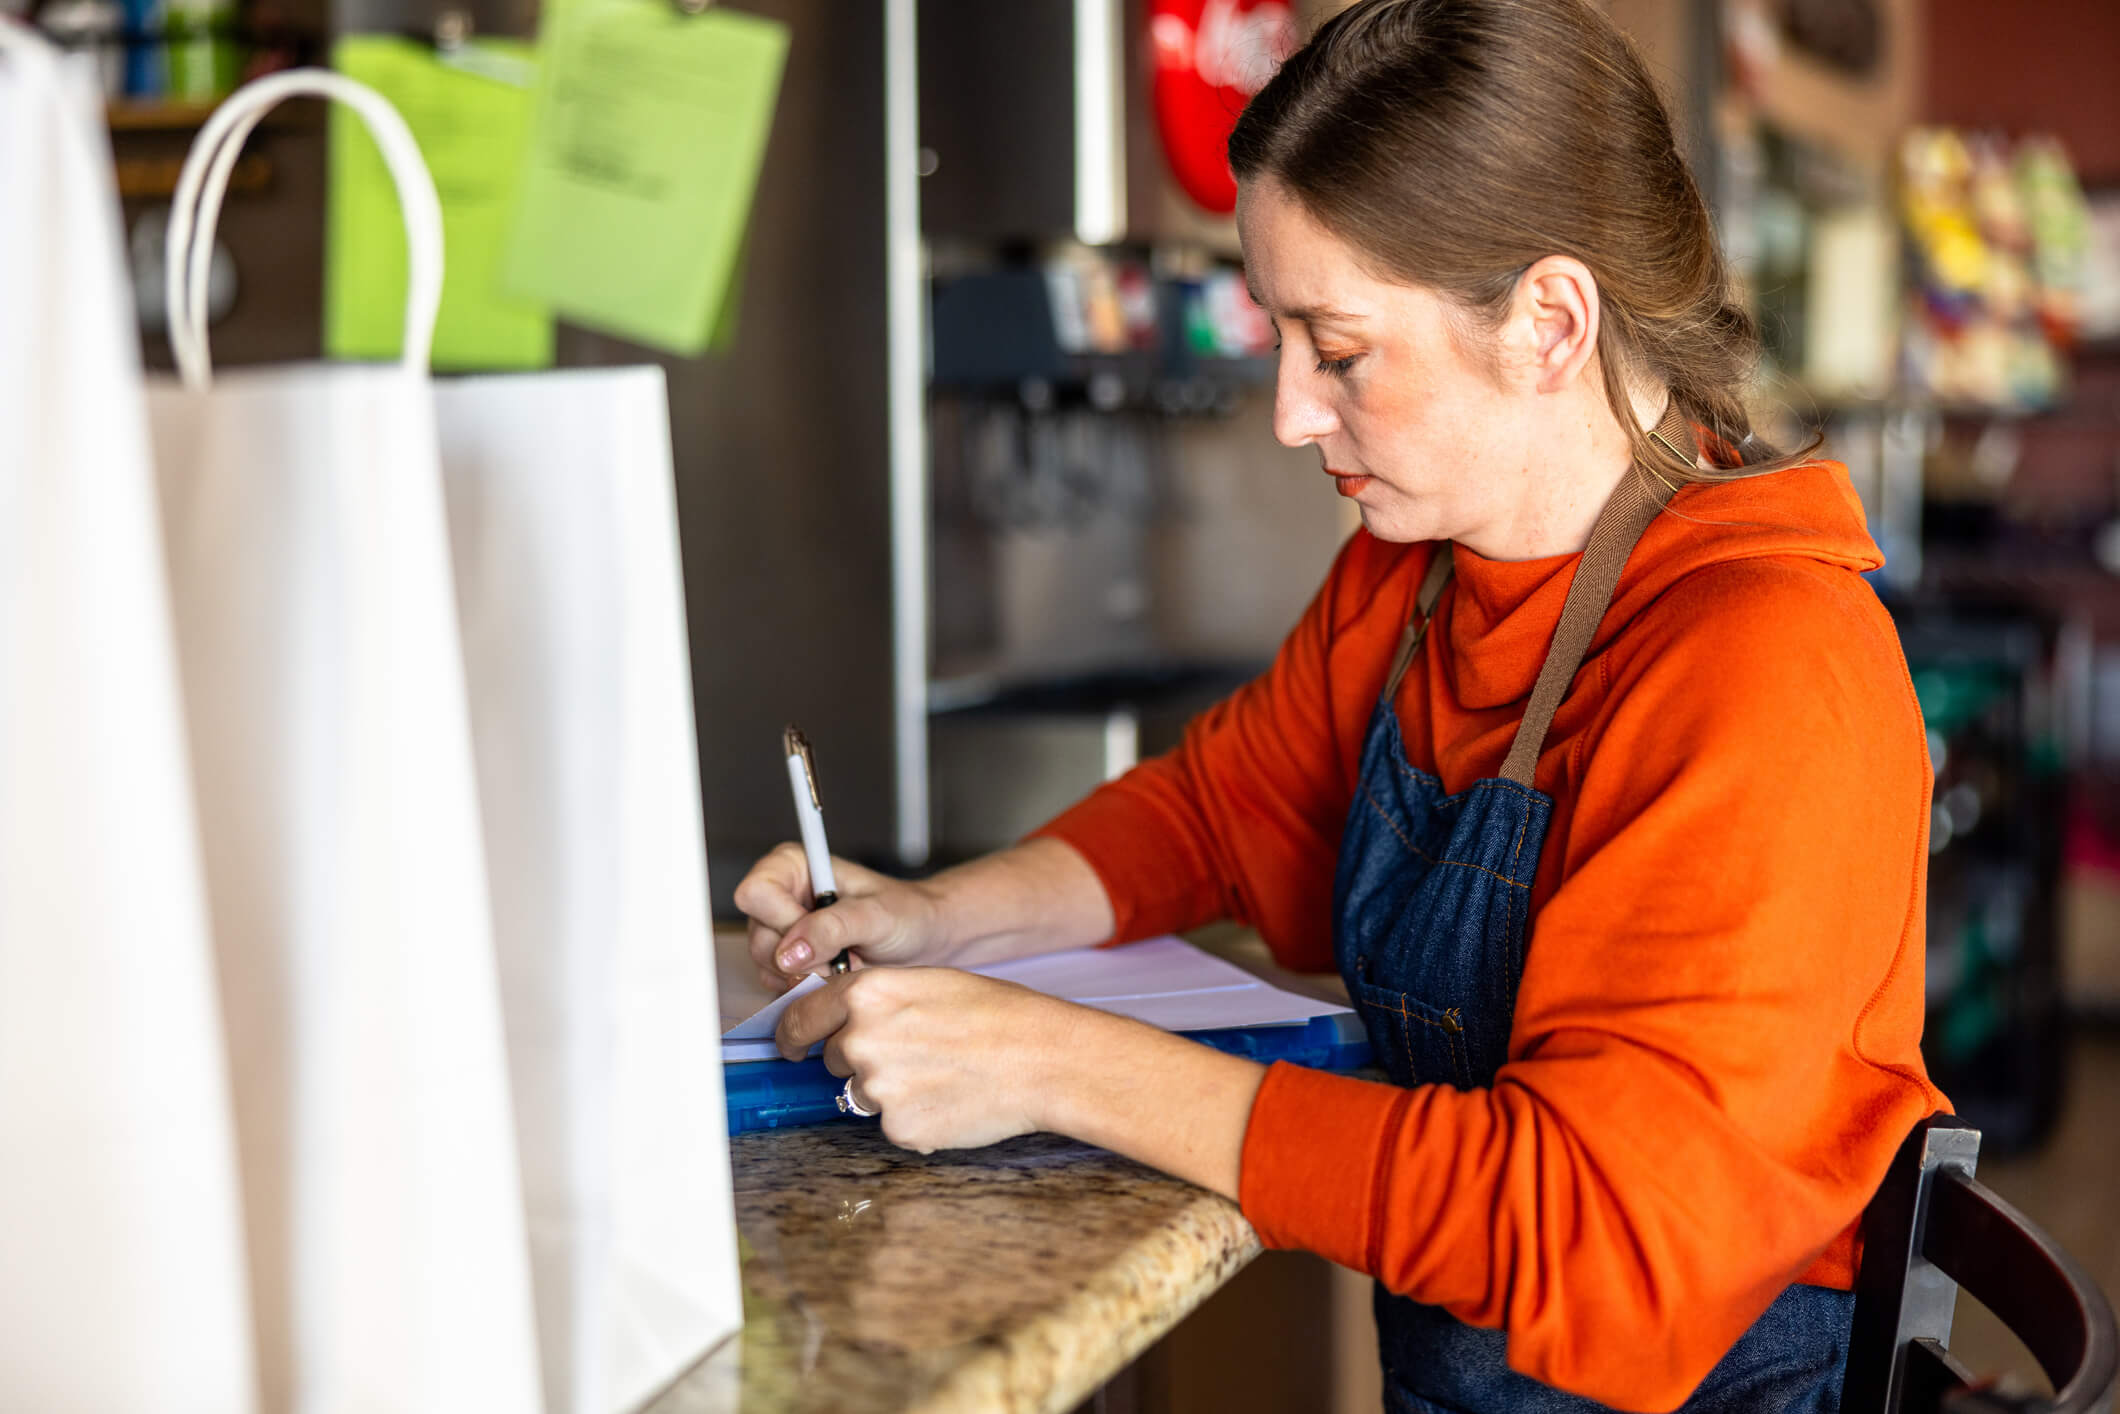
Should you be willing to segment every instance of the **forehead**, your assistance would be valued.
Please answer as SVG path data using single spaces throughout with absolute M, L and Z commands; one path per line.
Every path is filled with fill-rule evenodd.
M 1245 183 L 1240 187 L 1236 216 L 1247 281 L 1254 299 L 1271 315 L 1296 319 L 1328 314 L 1364 314 L 1408 289 L 1376 279 L 1364 269 L 1351 246 L 1318 223 L 1295 197 L 1269 178 Z

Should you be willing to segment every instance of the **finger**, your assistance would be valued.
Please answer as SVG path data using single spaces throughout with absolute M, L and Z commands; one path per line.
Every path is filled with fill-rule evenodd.
M 811 913 L 785 931 L 776 960 L 784 971 L 803 972 L 827 964 L 843 950 L 853 950 L 856 955 L 889 942 L 897 930 L 897 919 L 875 895 L 844 898 L 834 905 Z
M 772 969 L 773 957 L 784 935 L 781 930 L 767 927 L 753 919 L 748 926 L 747 950 L 753 963 L 761 969 Z
M 777 952 L 769 953 L 764 965 L 778 969 L 786 980 L 791 981 L 828 965 L 835 953 L 820 951 L 810 937 L 796 937 L 792 928 L 788 935 L 783 937 L 777 947 Z
M 834 1034 L 826 1043 L 823 1055 L 827 1070 L 833 1075 L 844 1078 L 854 1074 L 854 1067 L 846 1058 L 842 1039 L 844 1032 Z
M 756 973 L 761 985 L 772 995 L 777 996 L 789 990 L 791 983 L 787 977 L 774 969 L 766 968 L 759 968 Z
M 737 907 L 748 916 L 770 928 L 784 931 L 808 911 L 812 898 L 807 867 L 800 846 L 784 842 L 758 860 L 737 887 L 734 898 Z
M 775 1032 L 776 1047 L 787 1060 L 801 1060 L 811 1046 L 832 1036 L 846 1026 L 847 1014 L 844 994 L 846 979 L 836 979 L 796 1000 L 783 1013 Z

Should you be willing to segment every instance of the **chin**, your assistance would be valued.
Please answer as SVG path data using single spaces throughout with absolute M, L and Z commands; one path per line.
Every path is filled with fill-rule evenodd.
M 1375 538 L 1390 543 L 1411 543 L 1444 538 L 1444 532 L 1427 517 L 1409 511 L 1407 507 L 1376 507 L 1358 502 L 1360 518 L 1365 529 Z

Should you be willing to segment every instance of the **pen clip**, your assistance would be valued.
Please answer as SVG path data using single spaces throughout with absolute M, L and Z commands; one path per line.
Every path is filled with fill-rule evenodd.
M 791 724 L 784 728 L 783 739 L 784 754 L 788 757 L 799 757 L 802 763 L 804 779 L 814 807 L 822 814 L 822 806 L 811 747 L 805 735 L 796 727 Z

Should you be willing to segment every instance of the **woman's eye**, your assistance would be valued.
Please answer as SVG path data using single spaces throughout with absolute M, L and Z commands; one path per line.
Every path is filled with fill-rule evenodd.
M 1320 373 L 1336 377 L 1344 377 L 1360 355 L 1349 355 L 1339 358 L 1330 358 L 1320 355 L 1316 364 L 1316 370 Z

